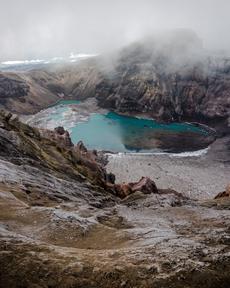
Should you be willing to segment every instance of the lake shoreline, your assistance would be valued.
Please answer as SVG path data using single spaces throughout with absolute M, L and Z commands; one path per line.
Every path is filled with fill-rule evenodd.
M 159 152 L 176 153 L 197 151 L 208 147 L 215 139 L 215 131 L 201 124 L 193 124 L 184 122 L 178 123 L 172 123 L 162 124 L 152 119 L 142 118 L 134 116 L 126 115 L 100 108 L 95 98 L 91 98 L 81 102 L 71 99 L 67 100 L 63 99 L 56 104 L 52 105 L 48 108 L 30 117 L 26 116 L 20 118 L 28 124 L 40 128 L 53 129 L 58 126 L 62 126 L 69 131 L 73 142 L 83 141 L 89 149 L 103 150 L 117 152 L 141 152 L 152 153 Z M 93 135 L 94 143 L 90 143 L 90 139 L 89 128 Z M 94 140 L 98 137 L 96 131 L 101 134 L 102 140 Z M 98 119 L 100 114 L 103 119 Z M 84 122 L 84 127 L 81 126 Z M 108 139 L 111 142 L 107 143 Z
M 173 189 L 189 197 L 197 199 L 213 198 L 217 193 L 223 191 L 229 182 L 230 168 L 230 154 L 229 147 L 230 137 L 225 137 L 217 140 L 202 154 L 197 156 L 189 156 L 181 157 L 178 155 L 165 154 L 161 155 L 153 154 L 132 154 L 126 153 L 120 154 L 112 154 L 108 155 L 108 163 L 106 166 L 107 171 L 116 174 L 116 183 L 137 181 L 143 176 L 149 177 L 156 182 L 157 186 L 162 189 L 167 188 Z
M 84 103 L 89 103 L 89 110 L 91 110 L 92 106 L 91 108 L 90 102 L 94 102 L 93 105 L 95 109 L 95 111 L 100 110 L 114 112 L 117 114 L 122 116 L 133 117 L 140 119 L 151 120 L 155 121 L 160 124 L 185 123 L 196 126 L 202 128 L 208 132 L 215 133 L 216 133 L 218 137 L 217 129 L 224 124 L 225 124 L 225 121 L 221 121 L 221 119 L 217 119 L 220 121 L 210 121 L 207 119 L 202 119 L 204 120 L 199 119 L 189 118 L 184 118 L 180 120 L 165 121 L 160 119 L 156 119 L 152 117 L 149 113 L 123 112 L 116 110 L 118 109 L 113 109 L 103 108 L 98 105 L 98 101 L 96 98 L 92 97 L 84 99 L 76 99 L 73 97 L 63 97 L 54 102 L 50 101 L 50 104 L 46 105 L 40 109 L 35 113 L 27 114 L 22 114 L 19 116 L 26 117 L 30 117 L 35 115 L 47 109 L 54 107 L 63 101 L 78 101 Z M 222 130 L 219 136 L 220 137 L 222 137 Z M 224 127 L 223 130 L 228 130 L 229 129 Z

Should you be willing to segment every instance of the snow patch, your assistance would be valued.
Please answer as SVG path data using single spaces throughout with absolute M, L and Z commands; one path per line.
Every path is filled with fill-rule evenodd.
M 34 60 L 22 60 L 10 61 L 6 61 L 0 63 L 3 65 L 9 66 L 14 65 L 23 65 L 36 64 L 45 63 L 45 60 L 36 59 Z

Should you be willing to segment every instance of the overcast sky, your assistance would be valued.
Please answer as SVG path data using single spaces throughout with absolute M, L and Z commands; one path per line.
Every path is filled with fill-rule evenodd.
M 71 51 L 75 53 L 102 53 L 119 47 L 155 31 L 181 28 L 194 30 L 203 41 L 204 45 L 207 49 L 225 49 L 230 51 L 230 39 L 229 35 L 230 27 L 230 0 L 0 0 L 0 60 L 7 60 L 34 59 L 68 55 Z

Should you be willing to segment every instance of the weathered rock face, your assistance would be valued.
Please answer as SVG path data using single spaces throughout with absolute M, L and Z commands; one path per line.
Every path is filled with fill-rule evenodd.
M 27 83 L 21 79 L 17 77 L 10 77 L 10 74 L 8 77 L 3 75 L 4 74 L 0 74 L 0 104 L 4 104 L 8 97 L 9 98 L 18 98 L 19 101 L 23 101 L 21 97 L 26 96 L 28 93 L 30 88 L 29 87 Z
M 230 67 L 229 62 L 215 64 L 204 59 L 203 62 L 197 62 L 188 64 L 184 63 L 184 67 L 166 67 L 172 59 L 168 58 L 160 53 L 152 57 L 153 50 L 147 49 L 144 44 L 140 44 L 133 47 L 128 48 L 122 52 L 116 63 L 115 67 L 110 73 L 104 74 L 104 78 L 96 87 L 96 96 L 100 106 L 108 108 L 112 108 L 119 112 L 126 113 L 145 113 L 150 116 L 161 121 L 170 121 L 187 120 L 208 123 L 226 121 L 225 126 L 230 115 Z
M 1 112 L 0 115 L 0 143 L 1 147 L 0 156 L 3 156 L 15 163 L 26 163 L 32 160 L 35 161 L 33 165 L 42 169 L 48 169 L 55 174 L 59 174 L 68 175 L 68 177 L 72 177 L 82 181 L 85 177 L 94 183 L 104 188 L 109 178 L 102 164 L 97 161 L 97 157 L 95 152 L 89 152 L 84 150 L 80 144 L 75 147 L 72 143 L 68 132 L 61 127 L 57 128 L 53 131 L 43 129 L 39 131 L 38 129 L 29 126 L 20 122 L 18 118 L 9 113 Z
M 49 66 L 43 69 L 23 72 L 1 72 L 0 77 L 0 105 L 4 108 L 14 113 L 21 114 L 33 114 L 64 98 L 76 99 L 84 99 L 95 96 L 95 90 L 101 76 L 100 71 L 96 68 L 97 64 L 93 61 L 86 62 L 81 65 L 74 66 L 66 64 L 65 68 L 60 68 Z

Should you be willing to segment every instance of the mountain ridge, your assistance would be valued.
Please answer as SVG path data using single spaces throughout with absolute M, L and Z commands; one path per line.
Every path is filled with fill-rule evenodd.
M 101 56 L 86 60 L 79 64 L 73 64 L 59 67 L 51 65 L 45 69 L 14 73 L 2 72 L 0 76 L 0 88 L 5 94 L 0 94 L 0 104 L 5 108 L 15 113 L 24 114 L 36 113 L 61 99 L 76 99 L 80 100 L 95 97 L 100 107 L 131 115 L 143 114 L 160 121 L 168 122 L 181 121 L 187 121 L 204 123 L 208 125 L 222 127 L 222 130 L 229 131 L 230 103 L 230 65 L 228 59 L 220 58 L 215 61 L 207 57 L 189 62 L 185 59 L 179 64 L 172 63 L 173 55 L 168 55 L 160 51 L 155 52 L 144 43 L 138 43 L 120 51 L 116 56 L 109 59 Z M 8 87 L 12 92 L 6 92 Z

